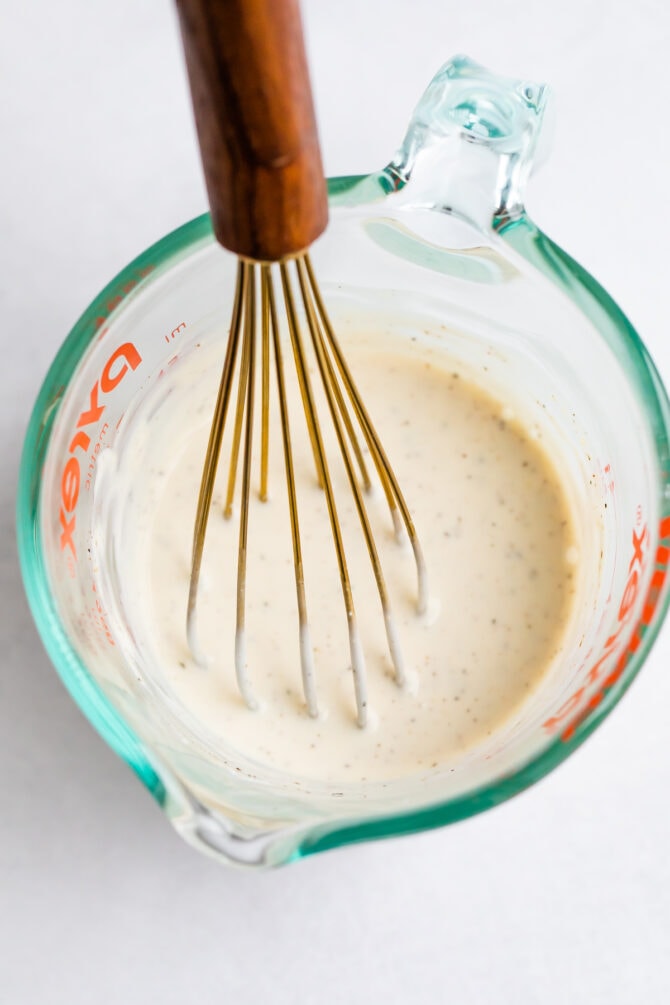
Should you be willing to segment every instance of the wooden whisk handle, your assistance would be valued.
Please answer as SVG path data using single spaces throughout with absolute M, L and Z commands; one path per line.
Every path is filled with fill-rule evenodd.
M 299 11 L 298 0 L 177 0 L 179 16 L 198 134 L 215 235 L 222 245 L 241 256 L 271 262 L 305 249 L 323 232 L 328 219 L 327 199 Z

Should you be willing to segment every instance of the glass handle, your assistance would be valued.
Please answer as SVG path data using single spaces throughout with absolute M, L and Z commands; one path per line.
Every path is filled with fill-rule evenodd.
M 522 213 L 525 188 L 531 170 L 544 160 L 549 148 L 549 131 L 542 127 L 551 103 L 547 85 L 497 76 L 465 56 L 458 56 L 446 63 L 434 77 L 415 109 L 402 146 L 386 169 L 396 191 L 403 190 L 402 200 L 456 213 L 482 228 L 499 227 Z

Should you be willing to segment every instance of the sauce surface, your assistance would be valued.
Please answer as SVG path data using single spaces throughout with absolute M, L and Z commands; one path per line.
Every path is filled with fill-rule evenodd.
M 416 614 L 416 571 L 408 541 L 398 545 L 380 486 L 366 500 L 410 680 L 404 690 L 395 685 L 374 576 L 324 401 L 319 406 L 366 660 L 372 724 L 357 728 L 345 611 L 324 496 L 318 487 L 297 386 L 285 361 L 308 606 L 321 717 L 307 716 L 301 686 L 296 590 L 276 387 L 272 376 L 269 502 L 258 500 L 260 431 L 256 422 L 247 572 L 246 634 L 250 681 L 262 708 L 250 712 L 236 688 L 234 657 L 238 513 L 226 521 L 222 512 L 230 453 L 231 406 L 207 534 L 198 607 L 198 638 L 208 666 L 198 666 L 188 648 L 185 627 L 193 522 L 220 361 L 203 348 L 197 367 L 185 362 L 160 413 L 162 436 L 153 447 L 146 485 L 139 486 L 133 512 L 138 544 L 133 559 L 149 646 L 163 686 L 232 754 L 292 776 L 336 782 L 384 781 L 445 767 L 516 715 L 558 656 L 574 604 L 576 551 L 569 498 L 537 432 L 518 423 L 510 407 L 460 375 L 453 361 L 434 347 L 416 352 L 407 344 L 370 333 L 346 344 L 345 353 L 410 507 L 427 562 L 431 603 L 427 617 Z

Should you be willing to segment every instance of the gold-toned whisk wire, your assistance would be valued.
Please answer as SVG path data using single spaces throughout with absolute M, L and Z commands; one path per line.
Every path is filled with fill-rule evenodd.
M 270 342 L 271 304 L 272 288 L 267 284 L 270 277 L 269 266 L 265 264 L 261 266 L 261 301 L 262 335 L 262 391 L 261 414 L 261 459 L 260 482 L 260 498 L 264 503 L 268 498 L 269 429 L 270 371 Z M 276 323 L 276 309 L 273 317 Z
M 344 400 L 328 357 L 311 297 L 304 263 L 297 259 L 296 267 L 307 318 L 308 326 L 333 424 L 347 475 L 354 497 L 369 556 L 373 569 L 382 608 L 387 635 L 387 640 L 394 668 L 396 681 L 400 685 L 404 684 L 406 677 L 402 655 L 384 578 L 361 490 L 358 483 L 345 436 L 345 427 L 355 437 Z
M 247 664 L 245 626 L 246 602 L 246 581 L 249 504 L 252 456 L 255 385 L 256 329 L 255 322 L 255 270 L 252 264 L 246 291 L 244 336 L 247 370 L 240 375 L 240 389 L 244 386 L 246 393 L 246 416 L 238 549 L 236 625 L 235 640 L 235 668 L 239 690 L 249 708 L 254 709 L 258 704 L 250 685 Z
M 205 458 L 195 518 L 187 614 L 187 638 L 190 650 L 198 663 L 204 663 L 204 657 L 199 648 L 196 626 L 197 598 L 205 538 L 214 485 L 232 387 L 242 319 L 242 308 L 247 280 L 247 266 L 241 260 L 238 264 L 232 321 Z
M 228 519 L 232 516 L 241 441 L 244 417 L 246 395 L 249 372 L 249 356 L 252 339 L 248 335 L 248 315 L 246 315 L 243 325 L 243 339 L 239 378 L 238 383 L 233 435 L 224 510 L 224 516 Z M 253 278 L 253 267 L 245 263 L 246 277 L 245 293 L 243 297 L 244 309 L 248 307 L 248 291 Z
M 426 564 L 410 512 L 384 449 L 372 423 L 351 374 L 331 324 L 314 274 L 309 255 L 305 253 L 304 264 L 322 325 L 342 379 L 355 411 L 389 503 L 394 524 L 397 534 L 401 526 L 397 517 L 396 501 L 401 514 L 414 554 L 417 573 L 418 600 L 417 605 L 419 614 L 425 614 L 428 604 L 428 588 Z
M 317 467 L 320 471 L 336 553 L 349 634 L 349 642 L 355 692 L 358 724 L 363 727 L 367 721 L 367 692 L 364 655 L 359 633 L 341 529 L 319 422 L 293 295 L 287 263 L 281 262 L 280 269 L 285 303 L 294 358 L 303 390 L 303 402 L 306 421 L 310 430 L 316 452 Z
M 296 490 L 290 429 L 281 344 L 272 277 L 269 266 L 263 265 L 262 270 L 263 289 L 267 300 L 274 352 L 288 497 L 299 622 L 299 635 L 301 668 L 303 691 L 310 716 L 317 717 L 318 710 L 311 638 L 308 617 Z
M 246 650 L 246 588 L 255 396 L 257 341 L 260 337 L 261 428 L 260 467 L 260 499 L 268 500 L 268 476 L 271 354 L 274 361 L 288 501 L 298 613 L 302 685 L 309 715 L 319 715 L 306 591 L 282 341 L 270 263 L 259 263 L 260 327 L 257 323 L 257 288 L 256 263 L 246 260 L 239 262 L 230 333 L 204 465 L 195 521 L 187 619 L 188 641 L 195 658 L 202 663 L 195 626 L 200 569 L 215 479 L 239 355 L 237 391 L 224 512 L 228 519 L 233 513 L 240 449 L 243 454 L 237 572 L 237 598 L 235 644 L 235 668 L 239 690 L 250 709 L 258 705 L 250 680 Z M 323 490 L 338 567 L 349 635 L 349 646 L 358 724 L 364 727 L 368 720 L 367 675 L 339 515 L 308 360 L 309 343 L 355 505 L 378 590 L 396 683 L 405 684 L 405 667 L 385 580 L 364 499 L 371 484 L 361 443 L 354 424 L 356 420 L 387 498 L 397 538 L 404 527 L 413 548 L 418 580 L 418 611 L 426 609 L 427 593 L 425 562 L 410 514 L 394 474 L 351 375 L 329 319 L 307 254 L 278 263 L 290 345 L 318 483 Z M 295 269 L 302 308 L 299 312 L 291 278 L 291 268 Z M 301 325 L 306 324 L 308 339 L 303 336 Z

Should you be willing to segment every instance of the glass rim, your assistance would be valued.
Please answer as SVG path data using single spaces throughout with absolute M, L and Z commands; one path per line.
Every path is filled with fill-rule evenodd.
M 158 771 L 143 741 L 137 737 L 91 676 L 62 628 L 50 589 L 41 551 L 40 506 L 40 480 L 54 421 L 66 389 L 87 347 L 98 336 L 100 327 L 129 294 L 138 292 L 144 284 L 202 243 L 214 240 L 209 213 L 205 213 L 164 236 L 133 260 L 93 300 L 74 325 L 53 360 L 36 399 L 25 436 L 19 474 L 16 517 L 19 558 L 25 590 L 36 626 L 52 663 L 76 703 L 116 753 L 129 764 L 163 808 L 167 808 L 171 778 L 165 779 L 165 766 Z M 616 683 L 581 717 L 568 737 L 547 735 L 546 744 L 515 769 L 458 796 L 418 809 L 401 810 L 357 820 L 334 817 L 305 826 L 291 859 L 354 842 L 426 830 L 464 819 L 501 803 L 543 778 L 581 745 L 614 708 L 636 676 L 652 648 L 670 604 L 670 592 L 665 581 L 651 620 L 644 628 L 636 648 L 631 649 Z M 667 453 L 670 436 L 670 404 L 664 387 L 641 339 L 606 291 L 523 215 L 493 231 L 583 308 L 579 298 L 585 294 L 613 322 L 629 352 L 634 356 L 638 389 L 653 436 L 660 473 L 662 448 Z M 382 199 L 390 190 L 382 175 L 338 177 L 327 180 L 332 204 L 361 204 L 354 191 L 360 184 L 369 198 L 371 182 Z M 650 555 L 656 555 L 661 539 L 670 545 L 670 504 L 666 496 L 670 474 L 659 480 L 660 510 L 669 531 L 661 537 L 658 527 L 650 527 Z M 557 261 L 565 272 L 562 283 Z

